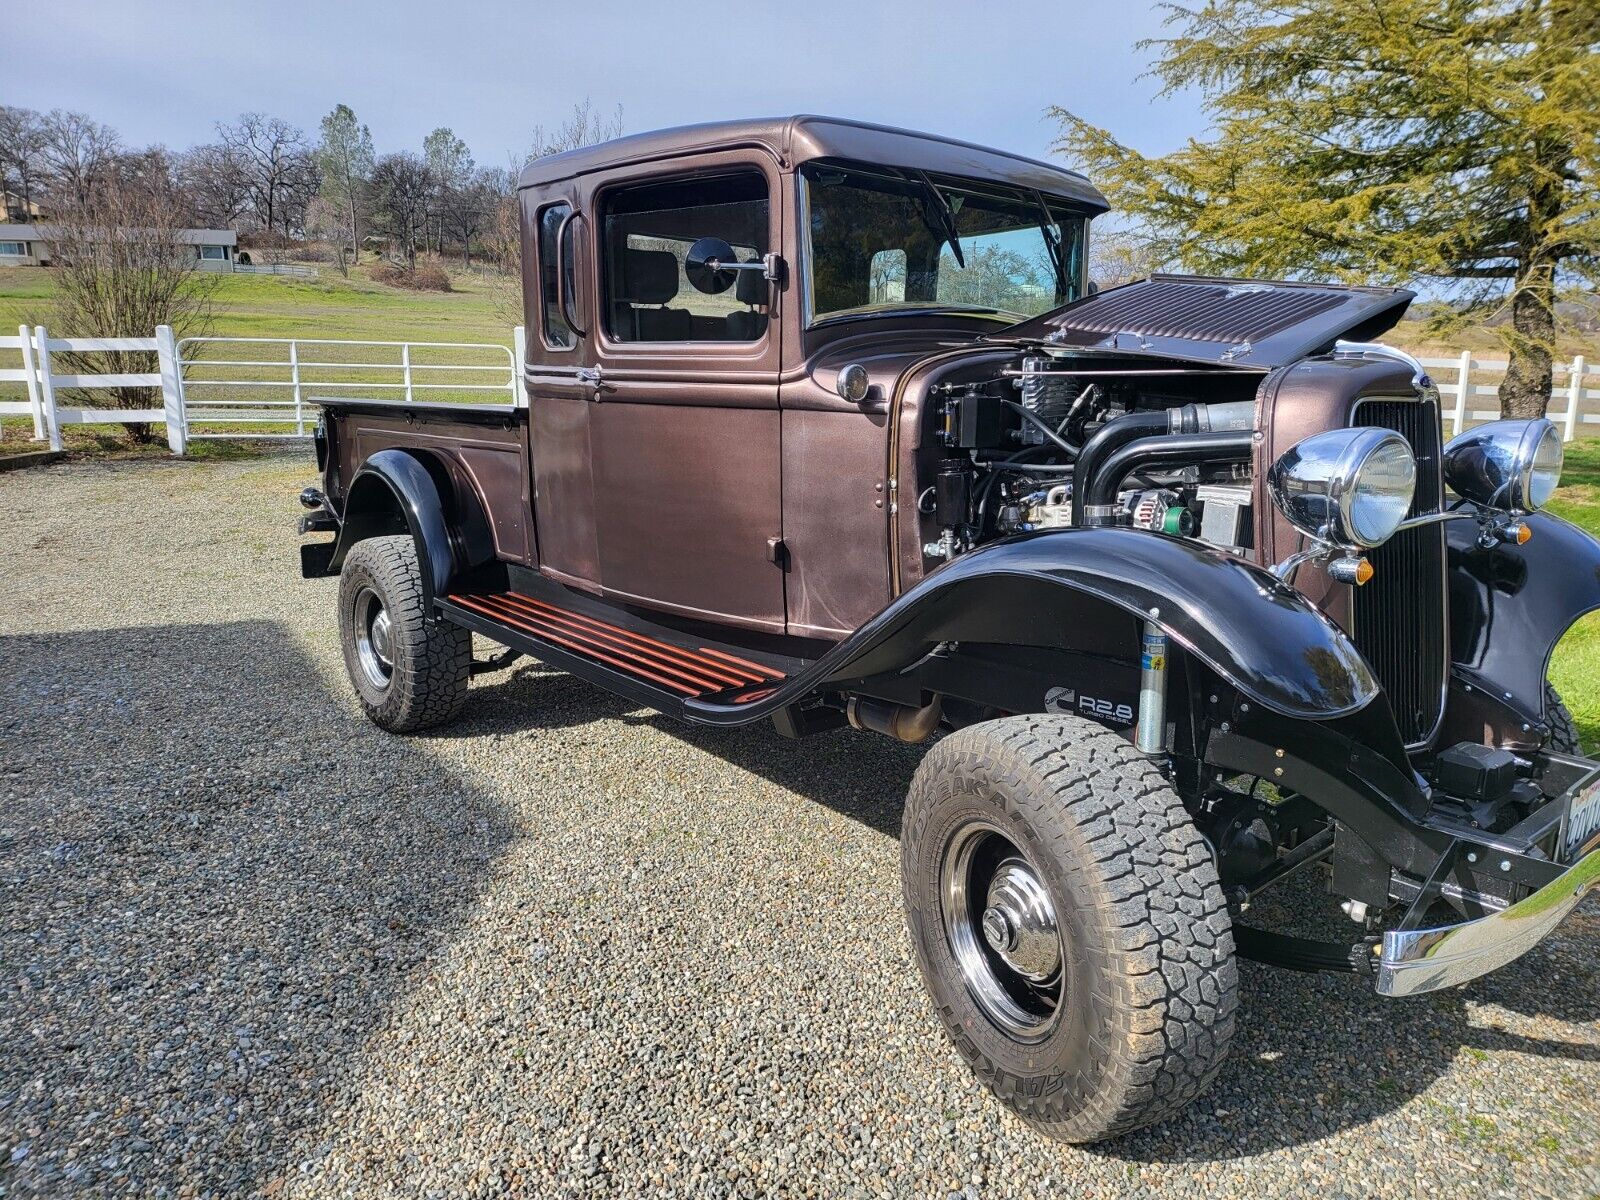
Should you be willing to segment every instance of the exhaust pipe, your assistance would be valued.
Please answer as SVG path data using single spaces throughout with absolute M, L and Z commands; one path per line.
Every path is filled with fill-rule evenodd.
M 852 696 L 847 700 L 845 712 L 849 724 L 857 729 L 882 734 L 910 744 L 922 743 L 935 732 L 942 718 L 942 700 L 936 696 L 929 705 L 918 708 L 860 696 Z

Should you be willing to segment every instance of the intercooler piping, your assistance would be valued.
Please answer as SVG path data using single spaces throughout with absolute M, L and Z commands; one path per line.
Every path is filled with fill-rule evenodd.
M 887 735 L 903 742 L 915 744 L 923 742 L 935 732 L 942 718 L 942 700 L 936 696 L 930 704 L 919 708 L 861 696 L 851 696 L 846 703 L 846 719 L 855 728 Z
M 1117 495 L 1123 481 L 1137 468 L 1162 465 L 1249 460 L 1253 447 L 1253 401 L 1186 406 L 1170 410 L 1129 413 L 1108 423 L 1086 442 L 1078 458 L 1072 506 L 1072 520 L 1075 525 L 1105 526 L 1118 523 Z

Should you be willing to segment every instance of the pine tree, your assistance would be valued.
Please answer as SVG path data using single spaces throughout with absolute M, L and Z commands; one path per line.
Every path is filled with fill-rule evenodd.
M 1092 169 L 1116 206 L 1142 222 L 1160 259 L 1208 273 L 1379 281 L 1433 280 L 1454 303 L 1439 329 L 1502 314 L 1497 330 L 1511 355 L 1499 399 L 1508 415 L 1539 415 L 1549 401 L 1559 296 L 1592 296 L 1600 274 L 1600 3 L 1588 0 L 1212 0 L 1200 9 L 1167 5 L 1170 36 L 1143 44 L 1158 53 L 1154 71 L 1169 96 L 1196 90 L 1212 123 L 1211 133 L 1164 157 L 1145 157 L 1062 108 L 1050 110 L 1063 124 L 1058 150 Z
M 352 109 L 340 103 L 321 121 L 321 139 L 315 151 L 315 160 L 321 176 L 321 192 L 327 201 L 340 207 L 346 214 L 353 259 L 359 262 L 361 241 L 357 213 L 359 197 L 373 170 L 375 156 L 373 140 L 368 127 L 359 123 Z

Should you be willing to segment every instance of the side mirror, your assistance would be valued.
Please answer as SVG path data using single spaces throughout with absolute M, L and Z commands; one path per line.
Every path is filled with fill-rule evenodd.
M 702 293 L 717 294 L 724 292 L 735 284 L 738 258 L 728 241 L 714 237 L 703 237 L 694 242 L 688 250 L 685 261 L 685 273 L 691 285 Z

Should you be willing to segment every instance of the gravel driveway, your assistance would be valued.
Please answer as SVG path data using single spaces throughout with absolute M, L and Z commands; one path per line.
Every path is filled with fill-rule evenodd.
M 1592 909 L 1498 977 L 1431 999 L 1383 1002 L 1357 981 L 1271 972 L 1245 963 L 1240 1037 L 1216 1088 L 1177 1122 L 1089 1151 L 1044 1142 L 986 1097 L 945 1042 L 918 984 L 898 902 L 897 811 L 917 754 L 853 732 L 790 745 L 766 729 L 711 733 L 674 725 L 535 664 L 477 681 L 463 721 L 445 736 L 393 739 L 361 719 L 344 679 L 332 615 L 335 581 L 297 578 L 293 496 L 312 473 L 299 453 L 242 462 L 59 465 L 0 477 L 0 1195 L 17 1196 L 860 1196 L 1588 1196 L 1600 1189 L 1599 921 Z

